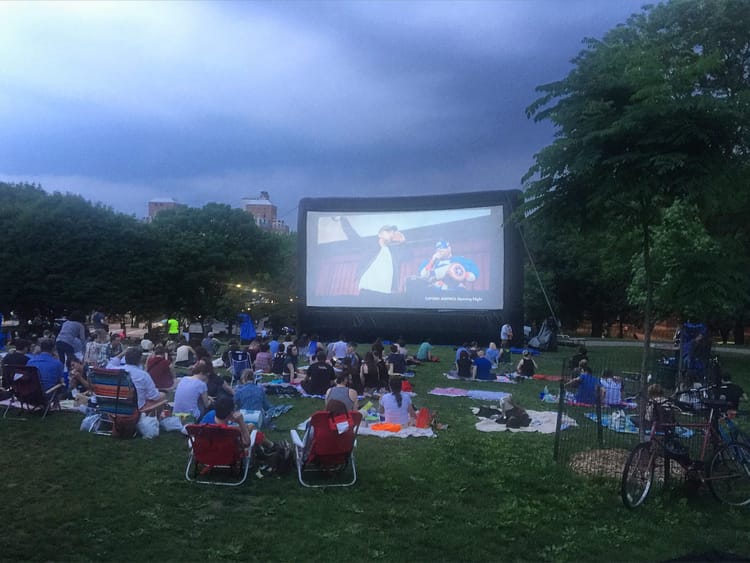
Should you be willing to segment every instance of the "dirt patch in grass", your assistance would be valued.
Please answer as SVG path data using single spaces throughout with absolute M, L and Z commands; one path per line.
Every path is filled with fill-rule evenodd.
M 575 472 L 585 477 L 602 477 L 620 480 L 630 450 L 618 448 L 616 449 L 601 449 L 578 452 L 572 456 L 568 466 Z M 686 476 L 685 470 L 675 461 L 671 461 L 670 466 L 670 479 L 684 480 Z M 656 461 L 654 476 L 656 482 L 664 482 L 664 458 L 658 457 Z
M 575 453 L 570 459 L 569 466 L 574 472 L 587 477 L 597 476 L 618 479 L 621 477 L 625 462 L 630 450 L 622 449 L 598 449 L 579 452 Z

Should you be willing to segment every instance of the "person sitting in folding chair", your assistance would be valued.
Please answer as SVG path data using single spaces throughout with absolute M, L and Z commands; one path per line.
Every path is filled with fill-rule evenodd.
M 26 365 L 38 368 L 40 382 L 42 386 L 42 390 L 46 392 L 53 387 L 63 382 L 64 374 L 64 365 L 55 357 L 56 349 L 56 342 L 51 339 L 42 339 L 39 343 L 40 349 L 40 353 L 29 360 Z M 57 395 L 49 400 L 53 403 L 56 403 L 60 399 L 68 392 L 63 388 L 57 391 Z
M 130 347 L 125 352 L 125 365 L 121 367 L 129 374 L 132 382 L 136 390 L 138 402 L 137 405 L 139 410 L 143 410 L 150 403 L 154 403 L 159 402 L 165 399 L 165 393 L 159 391 L 156 387 L 150 375 L 140 367 L 142 357 L 142 353 L 140 347 Z
M 246 422 L 241 411 L 234 409 L 235 405 L 230 397 L 222 397 L 215 402 L 213 410 L 206 413 L 200 424 L 215 424 L 225 426 L 238 426 L 242 437 L 243 446 L 248 447 L 252 444 L 254 446 L 260 447 L 266 452 L 270 452 L 276 448 L 276 444 L 265 437 L 264 433 L 256 428 L 254 424 Z M 255 439 L 251 439 L 253 432 L 256 434 Z

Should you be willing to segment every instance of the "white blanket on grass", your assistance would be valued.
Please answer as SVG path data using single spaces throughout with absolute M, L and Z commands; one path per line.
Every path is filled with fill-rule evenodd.
M 399 432 L 377 431 L 362 424 L 359 429 L 358 436 L 375 436 L 383 438 L 396 437 L 396 438 L 419 437 L 429 437 L 433 438 L 437 436 L 431 428 L 403 427 Z
M 527 413 L 531 419 L 531 423 L 528 427 L 514 428 L 507 428 L 506 425 L 497 423 L 495 420 L 481 417 L 475 425 L 476 429 L 483 432 L 502 432 L 506 431 L 515 432 L 538 432 L 546 434 L 554 433 L 556 429 L 557 417 L 557 412 L 553 411 L 540 411 L 526 410 Z M 564 429 L 571 427 L 577 426 L 576 421 L 566 415 L 563 415 L 561 428 Z M 476 415 L 479 409 L 474 406 L 471 410 Z
M 506 375 L 496 375 L 495 379 L 487 380 L 479 380 L 463 378 L 458 376 L 443 372 L 445 377 L 450 380 L 456 380 L 476 382 L 485 382 L 506 383 L 515 384 L 516 382 L 512 380 Z
M 437 437 L 432 428 L 421 429 L 411 426 L 403 428 L 399 432 L 377 431 L 365 425 L 364 419 L 359 428 L 358 436 L 374 436 L 383 438 L 394 437 L 400 438 L 415 437 Z M 305 431 L 310 419 L 308 418 L 297 426 L 297 429 L 301 431 Z M 377 422 L 372 422 L 369 424 L 377 424 Z

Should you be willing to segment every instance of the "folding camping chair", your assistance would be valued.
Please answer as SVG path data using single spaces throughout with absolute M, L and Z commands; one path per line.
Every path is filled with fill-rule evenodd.
M 258 432 L 254 430 L 251 434 L 251 443 L 249 447 L 245 447 L 242 443 L 239 427 L 210 424 L 188 424 L 185 428 L 188 435 L 189 444 L 191 451 L 185 471 L 185 477 L 188 481 L 200 483 L 233 486 L 241 485 L 247 478 L 252 457 L 251 453 Z M 219 469 L 223 472 L 236 477 L 231 481 L 211 480 L 208 475 L 216 475 L 215 469 Z
M 336 416 L 328 411 L 318 411 L 311 416 L 304 438 L 300 438 L 296 430 L 291 429 L 291 435 L 295 448 L 295 455 L 299 482 L 306 487 L 350 486 L 356 482 L 357 476 L 353 450 L 356 446 L 356 438 L 363 415 L 356 411 Z M 342 476 L 350 464 L 352 476 L 350 481 L 320 483 L 314 484 L 303 477 L 304 474 L 317 473 L 327 477 Z
M 2 381 L 4 388 L 10 391 L 9 402 L 2 418 L 6 418 L 11 407 L 17 400 L 19 409 L 29 412 L 40 411 L 44 419 L 52 406 L 56 403 L 59 411 L 58 393 L 65 385 L 58 383 L 46 391 L 42 389 L 38 368 L 34 366 L 20 365 L 5 365 L 3 369 Z
M 250 357 L 248 352 L 243 350 L 229 351 L 230 369 L 232 373 L 232 385 L 235 385 L 240 379 L 242 372 L 246 369 L 250 368 Z
M 97 417 L 89 431 L 101 435 L 111 435 L 118 421 L 132 423 L 135 436 L 135 427 L 141 415 L 155 416 L 159 408 L 166 404 L 166 399 L 146 403 L 143 408 L 138 409 L 138 400 L 136 390 L 127 371 L 116 369 L 92 368 L 89 373 L 91 388 L 96 403 Z

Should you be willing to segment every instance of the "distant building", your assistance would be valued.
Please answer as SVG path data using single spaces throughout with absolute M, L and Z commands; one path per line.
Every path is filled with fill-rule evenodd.
M 257 198 L 242 198 L 242 209 L 253 216 L 256 224 L 263 230 L 281 233 L 289 233 L 289 226 L 284 223 L 284 221 L 277 218 L 277 207 L 271 203 L 268 191 L 261 191 Z
M 148 220 L 150 221 L 160 212 L 167 209 L 173 209 L 183 207 L 187 205 L 179 203 L 173 199 L 169 198 L 157 198 L 149 201 L 148 204 Z

